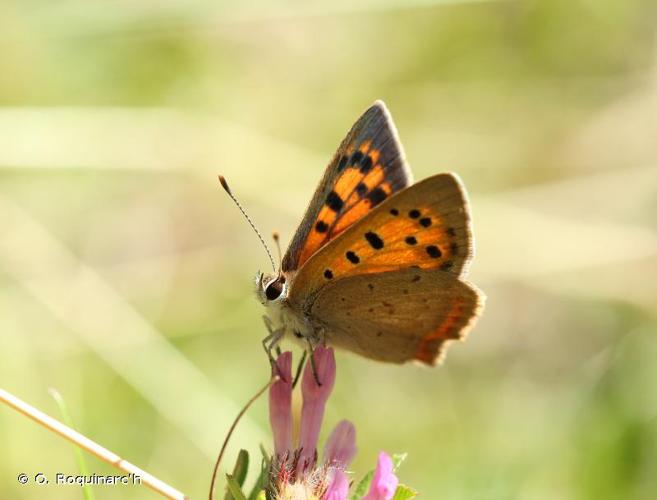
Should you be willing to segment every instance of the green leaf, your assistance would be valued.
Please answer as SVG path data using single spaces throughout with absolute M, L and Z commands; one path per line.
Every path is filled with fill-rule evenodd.
M 226 473 L 227 484 L 227 488 L 232 496 L 233 500 L 247 500 L 239 485 L 232 475 Z
M 392 455 L 393 469 L 396 473 L 397 470 L 402 464 L 406 459 L 408 455 L 407 453 L 401 453 Z
M 361 479 L 356 488 L 353 495 L 352 494 L 351 500 L 359 500 L 366 494 L 368 490 L 374 475 L 374 470 L 371 470 Z
M 269 471 L 270 465 L 270 459 L 265 453 L 264 449 L 260 448 L 263 454 L 260 473 L 248 497 L 248 500 L 259 500 L 264 493 L 268 482 Z
M 63 422 L 72 429 L 77 430 L 74 424 L 73 420 L 61 395 L 56 389 L 52 388 L 48 391 L 55 401 L 62 416 Z M 84 456 L 81 450 L 77 445 L 73 447 L 76 462 L 81 476 L 89 476 L 89 473 Z M 94 500 L 94 495 L 90 484 L 84 484 L 82 487 L 83 496 L 85 500 Z
M 249 463 L 249 455 L 247 451 L 242 448 L 239 452 L 233 471 L 233 476 L 240 486 L 243 486 L 245 480 L 247 475 Z
M 392 499 L 393 500 L 409 500 L 414 498 L 418 495 L 417 491 L 416 491 L 409 487 L 401 484 L 399 484 Z

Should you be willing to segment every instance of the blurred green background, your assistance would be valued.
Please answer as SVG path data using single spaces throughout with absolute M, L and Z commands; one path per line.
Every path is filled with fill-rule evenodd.
M 206 497 L 214 458 L 235 412 L 267 378 L 260 305 L 252 297 L 252 275 L 270 266 L 257 239 L 215 181 L 222 172 L 265 235 L 277 228 L 287 243 L 332 153 L 355 119 L 378 97 L 388 103 L 417 180 L 441 171 L 455 171 L 463 178 L 471 197 L 477 247 L 470 277 L 489 296 L 485 313 L 465 344 L 453 345 L 443 366 L 434 370 L 380 365 L 339 352 L 337 384 L 328 408 L 323 435 L 342 417 L 357 424 L 359 455 L 352 467 L 358 477 L 374 466 L 377 450 L 410 453 L 399 477 L 431 499 L 655 499 L 657 489 L 657 4 L 651 0 L 387 1 L 288 2 L 154 1 L 3 1 L 0 12 L 0 385 L 53 416 L 60 416 L 47 388 L 60 390 L 81 432 L 195 498 Z M 0 498 L 83 498 L 76 487 L 18 486 L 17 473 L 77 473 L 70 445 L 4 406 L 0 408 Z M 229 448 L 232 458 L 241 445 L 257 455 L 258 442 L 271 446 L 265 397 L 248 413 Z M 154 498 L 144 487 L 96 487 L 97 499 Z M 110 474 L 114 469 L 89 457 L 90 470 Z

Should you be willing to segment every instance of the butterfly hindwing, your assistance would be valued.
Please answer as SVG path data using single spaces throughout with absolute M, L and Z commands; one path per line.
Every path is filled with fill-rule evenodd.
M 393 194 L 412 183 L 410 170 L 406 164 L 402 148 L 397 138 L 396 129 L 384 104 L 378 100 L 358 120 L 341 144 L 326 170 L 325 174 L 283 259 L 282 270 L 288 272 L 298 269 L 321 248 Z
M 460 280 L 453 275 L 436 269 L 431 270 L 407 268 L 395 271 L 346 277 L 322 288 L 309 306 L 308 311 L 316 327 L 325 330 L 327 342 L 375 360 L 398 363 L 414 360 L 433 365 L 439 361 L 446 342 L 462 338 L 474 322 L 483 303 L 483 295 L 471 285 Z
M 457 177 L 452 174 L 438 174 L 415 184 L 388 198 L 354 224 L 338 238 L 332 241 L 320 250 L 299 270 L 290 288 L 289 297 L 291 303 L 300 307 L 320 289 L 333 281 L 357 275 L 382 273 L 412 267 L 423 269 L 434 269 L 457 277 L 464 276 L 473 252 L 472 234 L 466 196 Z

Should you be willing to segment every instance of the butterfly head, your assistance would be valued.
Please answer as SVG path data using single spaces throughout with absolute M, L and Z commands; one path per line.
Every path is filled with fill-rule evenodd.
M 264 306 L 275 302 L 279 302 L 284 299 L 287 294 L 287 285 L 285 276 L 281 273 L 273 274 L 263 274 L 262 272 L 258 272 L 256 276 L 256 294 L 259 300 Z

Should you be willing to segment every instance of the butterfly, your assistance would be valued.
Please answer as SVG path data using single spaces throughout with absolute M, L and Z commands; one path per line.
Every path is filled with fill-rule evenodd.
M 270 333 L 263 343 L 270 352 L 285 335 L 303 340 L 311 349 L 318 344 L 332 345 L 374 360 L 393 363 L 415 361 L 434 366 L 440 359 L 449 340 L 462 339 L 483 309 L 484 295 L 464 279 L 473 253 L 473 238 L 466 192 L 458 177 L 451 173 L 440 173 L 414 184 L 395 126 L 384 103 L 377 100 L 356 122 L 335 153 L 275 274 L 257 273 L 255 294 L 268 311 L 265 321 Z

